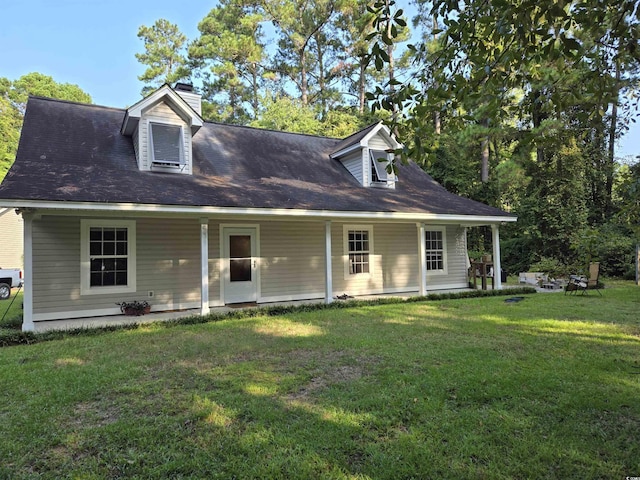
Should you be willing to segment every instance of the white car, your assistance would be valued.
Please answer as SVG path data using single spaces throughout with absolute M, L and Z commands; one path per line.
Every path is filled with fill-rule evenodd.
M 21 286 L 23 282 L 22 277 L 22 271 L 19 269 L 4 269 L 0 268 L 0 300 L 6 299 L 10 297 L 12 288 Z

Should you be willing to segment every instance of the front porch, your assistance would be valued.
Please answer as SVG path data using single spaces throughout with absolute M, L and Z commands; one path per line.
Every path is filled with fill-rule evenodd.
M 134 324 L 143 324 L 173 320 L 200 315 L 202 311 L 198 308 L 181 310 L 156 312 L 141 316 L 109 315 L 109 316 L 77 318 L 34 322 L 34 332 L 39 333 L 57 330 L 69 330 L 83 328 L 87 329 Z M 257 308 L 276 306 L 295 306 L 324 303 L 324 297 L 310 300 L 288 301 L 267 303 L 234 307 L 232 306 L 210 307 L 210 314 L 224 314 L 238 309 Z M 393 294 L 369 295 L 353 296 L 354 300 L 374 300 L 384 298 L 407 298 L 417 296 L 418 291 Z M 471 289 L 451 289 L 438 291 L 437 293 L 452 293 L 473 290 Z

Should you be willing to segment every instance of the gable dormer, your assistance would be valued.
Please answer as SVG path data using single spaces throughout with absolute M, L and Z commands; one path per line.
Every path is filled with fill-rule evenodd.
M 132 137 L 138 168 L 144 171 L 185 174 L 192 174 L 192 138 L 203 124 L 200 114 L 200 96 L 193 92 L 193 88 L 189 85 L 179 83 L 174 90 L 166 84 L 139 102 L 127 109 L 121 129 L 121 133 Z
M 336 146 L 331 158 L 339 160 L 363 187 L 380 188 L 394 188 L 398 179 L 394 173 L 387 171 L 387 167 L 393 160 L 395 150 L 402 147 L 391 134 L 386 126 L 379 122 L 346 138 Z

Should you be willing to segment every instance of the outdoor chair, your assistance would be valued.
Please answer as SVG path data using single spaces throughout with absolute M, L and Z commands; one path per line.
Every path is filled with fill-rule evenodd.
M 583 295 L 588 294 L 588 290 L 596 290 L 601 297 L 602 295 L 600 291 L 599 291 L 601 287 L 599 283 L 599 262 L 594 262 L 589 265 L 589 274 L 588 278 L 583 276 L 571 275 L 565 290 L 565 295 L 569 292 L 575 294 L 579 292 Z

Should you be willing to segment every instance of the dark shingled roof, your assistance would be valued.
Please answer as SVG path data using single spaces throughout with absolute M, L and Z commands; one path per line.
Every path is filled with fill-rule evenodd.
M 32 97 L 28 103 L 16 161 L 0 187 L 0 198 L 10 200 L 131 203 L 187 206 L 252 207 L 360 212 L 393 212 L 498 216 L 511 217 L 507 212 L 449 193 L 415 164 L 399 165 L 396 190 L 361 187 L 341 163 L 329 157 L 342 140 L 206 122 L 193 138 L 193 176 L 138 171 L 131 137 L 119 134 L 125 110 Z

